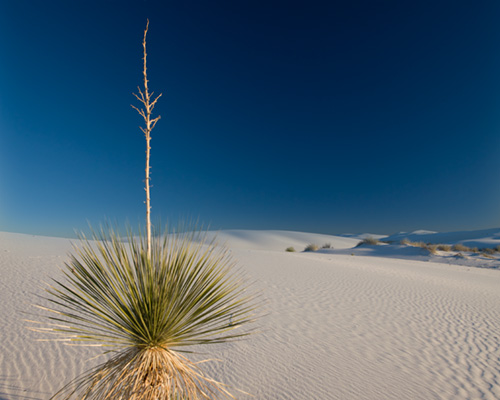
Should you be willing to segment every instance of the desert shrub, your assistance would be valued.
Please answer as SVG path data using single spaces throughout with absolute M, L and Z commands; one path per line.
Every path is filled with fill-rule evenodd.
M 451 251 L 452 248 L 451 245 L 443 244 L 439 244 L 437 247 L 437 249 L 441 251 L 445 251 L 447 252 Z
M 74 344 L 101 346 L 108 358 L 98 366 L 86 372 L 61 390 L 51 399 L 134 399 L 138 400 L 179 399 L 232 398 L 224 385 L 206 376 L 198 363 L 187 358 L 189 346 L 225 342 L 249 334 L 234 329 L 251 321 L 254 307 L 252 298 L 232 270 L 233 261 L 227 251 L 206 242 L 203 235 L 196 233 L 156 236 L 152 237 L 150 258 L 148 254 L 147 238 L 129 235 L 127 242 L 114 233 L 101 231 L 98 235 L 94 234 L 91 241 L 83 239 L 81 247 L 76 249 L 64 271 L 65 281 L 57 281 L 47 289 L 50 306 L 41 308 L 49 313 L 50 324 L 47 329 L 60 338 Z
M 401 240 L 400 243 L 402 245 L 410 245 L 411 241 L 409 239 L 405 238 Z
M 356 246 L 357 247 L 358 247 L 365 244 L 368 245 L 377 245 L 380 243 L 379 240 L 376 239 L 371 237 L 368 237 L 359 242 Z
M 437 254 L 437 251 L 440 250 L 440 246 L 444 246 L 445 245 L 440 245 L 429 243 L 425 243 L 422 241 L 414 242 L 407 239 L 403 239 L 400 244 L 403 244 L 414 247 L 418 247 L 424 249 L 428 251 L 432 254 Z
M 500 245 L 498 245 L 494 248 L 496 252 L 500 252 Z
M 425 248 L 429 251 L 429 253 L 433 254 L 433 255 L 437 254 L 438 246 L 439 245 L 433 244 L 427 244 Z
M 316 251 L 320 248 L 315 244 L 309 244 L 305 247 L 304 251 L 307 252 L 311 252 Z
M 469 250 L 474 253 L 479 253 L 479 249 L 476 247 L 474 247 Z
M 296 251 L 294 247 L 288 247 L 287 249 L 286 247 L 286 252 L 294 252 Z
M 331 244 L 332 243 L 326 243 L 321 247 L 324 249 L 329 249 L 333 248 Z
M 484 252 L 483 251 L 480 255 L 486 258 L 492 259 L 496 259 L 495 258 L 491 253 Z
M 468 252 L 472 250 L 468 247 L 460 243 L 459 243 L 452 245 L 452 249 L 453 251 L 462 252 Z
M 408 240 L 409 239 L 403 239 L 401 242 L 401 244 L 403 244 L 414 247 L 427 248 L 427 244 L 421 241 L 417 242 Z
M 495 249 L 491 248 L 484 248 L 480 250 L 482 251 L 482 252 L 487 254 L 491 254 L 490 255 L 495 253 Z

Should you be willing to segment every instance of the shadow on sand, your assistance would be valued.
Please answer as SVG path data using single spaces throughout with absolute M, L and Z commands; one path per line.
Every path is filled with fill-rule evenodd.
M 50 397 L 50 394 L 42 392 L 25 389 L 21 388 L 18 384 L 20 380 L 10 377 L 0 376 L 0 400 L 44 400 Z

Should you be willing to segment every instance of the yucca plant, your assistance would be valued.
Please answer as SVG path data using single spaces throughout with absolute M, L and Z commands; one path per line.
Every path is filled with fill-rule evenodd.
M 252 319 L 253 299 L 240 279 L 231 272 L 234 263 L 226 250 L 206 242 L 202 233 L 195 231 L 152 237 L 150 258 L 148 252 L 147 237 L 129 235 L 125 241 L 113 230 L 102 229 L 92 235 L 92 241 L 81 238 L 82 247 L 76 248 L 64 271 L 65 281 L 57 280 L 47 289 L 49 306 L 43 308 L 52 322 L 44 331 L 48 331 L 73 344 L 100 345 L 108 356 L 107 360 L 71 382 L 58 392 L 52 399 L 111 399 L 136 400 L 233 398 L 226 386 L 204 375 L 198 363 L 188 359 L 186 354 L 191 352 L 190 346 L 226 342 L 247 335 L 250 331 L 234 330 Z
M 106 360 L 62 388 L 52 399 L 111 400 L 172 400 L 233 398 L 225 385 L 204 375 L 197 362 L 189 359 L 186 354 L 192 352 L 192 346 L 226 342 L 247 335 L 250 331 L 234 330 L 252 319 L 253 299 L 239 278 L 231 272 L 234 263 L 226 250 L 206 241 L 204 234 L 194 229 L 168 235 L 167 229 L 161 234 L 153 235 L 150 214 L 150 148 L 151 132 L 160 117 L 152 118 L 152 112 L 159 97 L 154 98 L 148 87 L 146 59 L 146 38 L 149 20 L 143 38 L 143 67 L 144 87 L 136 97 L 142 104 L 143 108 L 134 107 L 144 119 L 145 127 L 140 127 L 146 138 L 146 232 L 136 237 L 130 232 L 124 241 L 118 233 L 108 228 L 92 233 L 91 241 L 81 236 L 81 246 L 77 248 L 64 269 L 65 280 L 57 280 L 47 289 L 49 306 L 39 307 L 48 312 L 49 327 L 36 329 L 58 335 L 64 342 L 102 346 Z

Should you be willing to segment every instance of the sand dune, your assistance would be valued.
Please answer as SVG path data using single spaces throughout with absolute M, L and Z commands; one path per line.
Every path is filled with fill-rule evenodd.
M 500 228 L 495 228 L 493 229 L 466 231 L 445 232 L 445 233 L 440 232 L 424 231 L 422 230 L 409 233 L 407 232 L 403 232 L 385 237 L 384 240 L 395 241 L 400 241 L 405 238 L 414 241 L 422 241 L 426 243 L 447 244 L 453 244 L 460 243 L 470 247 L 494 247 L 500 244 Z
M 293 247 L 298 251 L 302 251 L 309 244 L 314 243 L 320 246 L 328 243 L 337 249 L 344 249 L 351 248 L 359 243 L 360 238 L 356 238 L 310 233 L 287 231 L 236 230 L 227 230 L 218 232 L 210 232 L 208 236 L 212 237 L 216 236 L 219 243 L 226 245 L 231 248 L 258 250 L 271 250 L 282 251 L 289 247 Z
M 500 271 L 409 259 L 350 255 L 349 248 L 357 244 L 358 239 L 292 232 L 233 231 L 220 233 L 220 239 L 227 242 L 242 269 L 262 292 L 266 315 L 257 323 L 261 332 L 246 340 L 204 349 L 209 354 L 200 356 L 221 359 L 206 366 L 215 378 L 254 395 L 256 399 L 280 400 L 345 399 L 500 399 Z M 92 349 L 63 346 L 59 343 L 37 341 L 39 335 L 26 329 L 26 311 L 37 312 L 29 305 L 39 301 L 42 282 L 56 277 L 71 248 L 70 240 L 6 233 L 0 233 L 0 317 L 2 321 L 0 349 L 0 400 L 47 399 L 59 387 L 91 364 Z M 309 242 L 330 243 L 344 255 L 332 252 L 316 253 L 285 253 L 283 247 L 296 246 L 298 250 Z M 237 393 L 237 399 L 251 398 Z

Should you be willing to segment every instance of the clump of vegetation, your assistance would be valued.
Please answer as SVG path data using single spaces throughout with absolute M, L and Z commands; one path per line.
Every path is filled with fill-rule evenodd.
M 359 242 L 356 246 L 357 247 L 358 247 L 362 245 L 377 245 L 381 242 L 380 241 L 372 237 L 368 237 Z
M 294 252 L 296 251 L 294 247 L 288 247 L 287 249 L 286 247 L 286 252 Z
M 88 371 L 61 389 L 50 399 L 109 399 L 154 400 L 233 398 L 225 385 L 205 376 L 198 363 L 186 357 L 190 346 L 222 343 L 246 336 L 249 332 L 234 330 L 253 320 L 254 300 L 238 277 L 232 273 L 233 260 L 225 249 L 207 241 L 203 233 L 193 230 L 169 235 L 167 230 L 152 235 L 150 215 L 150 148 L 151 132 L 160 117 L 152 118 L 151 114 L 159 97 L 153 98 L 148 89 L 146 62 L 146 37 L 149 20 L 143 42 L 144 87 L 136 97 L 145 108 L 135 108 L 144 119 L 145 127 L 140 127 L 146 138 L 146 233 L 136 236 L 130 231 L 126 241 L 111 229 L 101 229 L 99 233 L 93 232 L 91 240 L 81 237 L 81 245 L 71 257 L 64 271 L 65 280 L 56 280 L 47 290 L 50 307 L 38 307 L 46 312 L 51 323 L 40 331 L 53 333 L 59 340 L 82 345 L 99 346 L 108 357 L 104 362 Z
M 322 249 L 329 249 L 333 248 L 331 244 L 332 243 L 325 243 L 322 247 Z
M 111 357 L 64 387 L 54 398 L 130 399 L 147 400 L 184 398 L 205 399 L 205 393 L 231 398 L 224 385 L 204 375 L 197 362 L 188 359 L 183 351 L 187 346 L 225 342 L 247 334 L 233 329 L 250 321 L 253 308 L 238 278 L 231 273 L 233 262 L 228 252 L 205 241 L 203 234 L 194 232 L 152 237 L 149 258 L 147 237 L 134 237 L 131 233 L 125 241 L 116 232 L 102 230 L 99 234 L 93 234 L 92 242 L 82 238 L 82 246 L 76 249 L 65 269 L 66 282 L 57 281 L 47 290 L 52 306 L 44 309 L 53 315 L 51 329 L 60 339 L 82 344 L 102 346 Z
M 441 246 L 445 246 L 444 245 L 440 245 L 429 243 L 424 243 L 423 241 L 415 242 L 411 241 L 407 239 L 403 239 L 400 243 L 403 245 L 411 246 L 414 247 L 418 247 L 426 250 L 430 253 L 436 255 L 438 250 L 441 250 Z
M 428 253 L 435 255 L 437 254 L 438 246 L 439 245 L 433 244 L 428 244 L 424 247 L 430 252 Z
M 445 251 L 448 252 L 452 250 L 452 249 L 451 245 L 443 244 L 439 244 L 437 247 L 437 249 L 441 251 Z
M 452 249 L 453 251 L 462 252 L 470 252 L 471 250 L 470 248 L 460 243 L 459 243 L 452 245 Z
M 484 252 L 482 252 L 481 255 L 482 256 L 489 259 L 495 259 L 497 258 L 493 256 L 492 253 Z
M 480 250 L 482 251 L 482 252 L 490 255 L 495 254 L 495 249 L 491 248 L 484 248 Z
M 478 247 L 474 247 L 469 250 L 473 253 L 479 253 L 479 251 Z
M 496 252 L 500 252 L 500 245 L 498 245 L 494 248 Z
M 411 241 L 407 239 L 403 239 L 400 243 L 404 245 L 410 246 L 414 247 L 427 248 L 427 244 L 421 241 L 417 242 Z
M 304 251 L 307 252 L 313 252 L 318 250 L 319 249 L 318 245 L 314 244 L 309 244 L 305 247 Z

